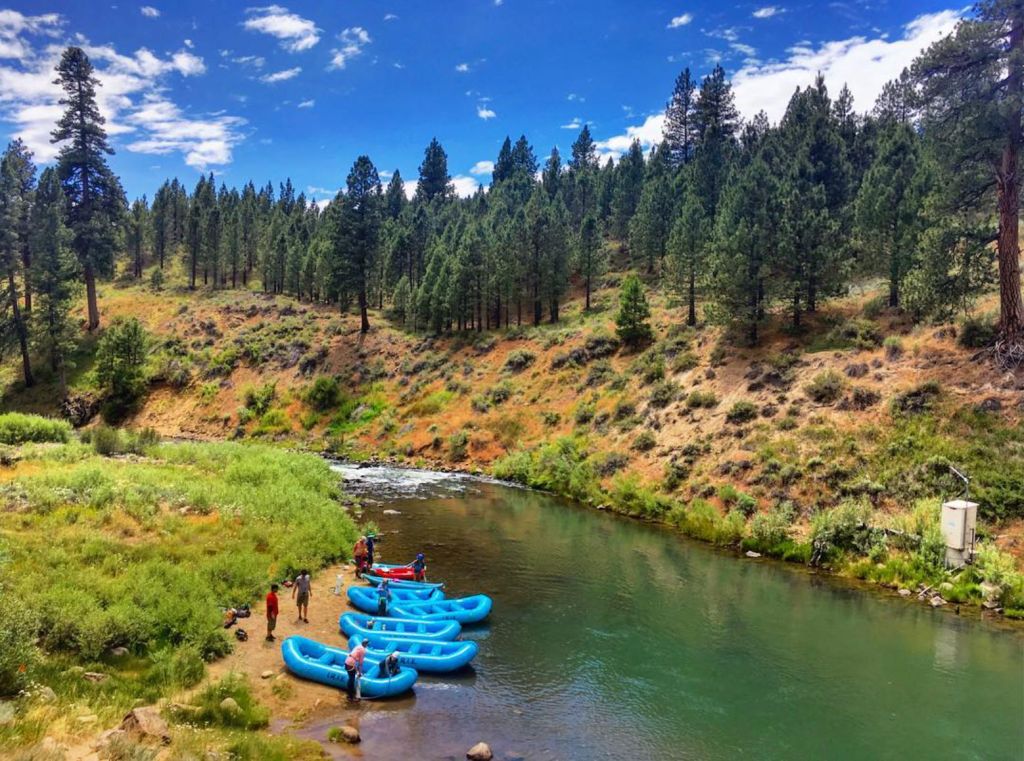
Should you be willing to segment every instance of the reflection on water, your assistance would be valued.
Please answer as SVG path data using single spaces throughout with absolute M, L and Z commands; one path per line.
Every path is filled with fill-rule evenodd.
M 762 758 L 909 758 L 1018 759 L 1024 757 L 1024 655 L 1021 637 L 907 602 L 866 594 L 772 563 L 737 560 L 659 529 L 572 506 L 545 495 L 461 476 L 420 471 L 338 466 L 352 492 L 371 503 L 365 513 L 381 527 L 380 558 L 404 563 L 419 550 L 427 553 L 431 577 L 447 581 L 449 594 L 488 593 L 496 602 L 489 626 L 465 632 L 482 646 L 473 671 L 453 678 L 421 678 L 414 697 L 365 714 L 360 727 L 366 757 L 463 758 L 466 749 L 481 739 L 490 743 L 499 758 L 584 759 L 723 759 L 744 755 Z

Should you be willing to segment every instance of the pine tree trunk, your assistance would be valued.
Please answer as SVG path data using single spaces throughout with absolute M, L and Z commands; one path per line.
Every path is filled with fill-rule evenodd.
M 25 387 L 32 387 L 34 383 L 28 345 L 28 333 L 19 304 L 13 268 L 8 271 L 8 284 L 10 295 L 10 305 L 13 324 L 18 340 L 22 359 Z
M 191 257 L 190 268 L 190 274 L 189 289 L 194 290 L 196 286 L 197 264 L 196 257 L 194 253 Z
M 1018 7 L 1012 19 L 1009 42 L 1010 60 L 1007 82 L 1010 103 L 1014 106 L 1009 119 L 1005 145 L 997 179 L 999 218 L 998 245 L 998 257 L 1000 288 L 1000 313 L 999 332 L 1001 341 L 1016 350 L 1024 339 L 1024 305 L 1021 291 L 1019 229 L 1020 196 L 1019 177 L 1019 152 L 1022 141 L 1021 111 L 1024 106 L 1024 82 L 1022 73 L 1024 53 L 1024 15 Z
M 591 308 L 591 277 L 589 273 L 588 274 L 585 281 L 585 311 L 589 312 Z
M 692 327 L 697 324 L 695 305 L 695 270 L 692 266 L 689 271 L 688 284 L 688 308 L 687 325 Z
M 365 287 L 361 287 L 359 291 L 359 298 L 358 296 L 360 310 L 361 324 L 360 333 L 367 333 L 370 327 L 368 319 L 367 308 L 367 296 Z
M 27 317 L 32 311 L 32 298 L 31 281 L 28 276 L 31 266 L 31 253 L 26 246 L 22 256 L 23 273 L 25 273 L 24 282 L 24 311 Z
M 87 327 L 88 331 L 94 331 L 99 327 L 100 321 L 97 299 L 95 272 L 92 263 L 87 260 L 84 267 L 84 277 L 86 286 L 88 318 Z

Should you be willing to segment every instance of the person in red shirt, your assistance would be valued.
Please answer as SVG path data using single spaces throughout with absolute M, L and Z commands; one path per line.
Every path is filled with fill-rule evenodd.
M 266 597 L 267 632 L 266 641 L 274 641 L 275 637 L 273 633 L 275 629 L 279 610 L 277 592 L 279 587 L 276 583 L 271 585 L 270 590 Z

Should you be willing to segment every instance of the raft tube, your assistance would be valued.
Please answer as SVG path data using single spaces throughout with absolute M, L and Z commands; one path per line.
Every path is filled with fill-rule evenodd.
M 438 599 L 420 602 L 392 602 L 389 611 L 391 615 L 406 618 L 419 618 L 436 621 L 453 620 L 463 624 L 479 623 L 488 617 L 492 607 L 492 599 L 483 593 L 466 597 L 453 599 Z
M 281 647 L 283 660 L 289 671 L 296 676 L 341 689 L 347 688 L 349 678 L 344 666 L 347 652 L 301 636 L 290 636 L 283 641 Z M 418 675 L 415 669 L 401 663 L 398 673 L 390 677 L 381 676 L 379 660 L 370 659 L 369 654 L 364 662 L 364 673 L 359 682 L 360 693 L 362 698 L 384 698 L 401 694 L 411 689 Z
M 350 648 L 360 644 L 364 638 L 371 641 L 366 657 L 381 661 L 392 652 L 397 652 L 400 665 L 411 667 L 421 673 L 445 673 L 455 671 L 469 664 L 478 652 L 478 644 L 472 641 L 457 641 L 451 642 L 432 640 L 399 639 L 376 633 L 365 636 L 354 634 L 349 639 Z
M 368 572 L 384 578 L 415 581 L 415 572 L 411 567 L 394 565 L 380 564 L 374 564 Z
M 348 588 L 346 593 L 350 602 L 361 611 L 373 614 L 378 612 L 378 602 L 379 596 L 376 588 L 366 587 L 353 587 Z M 444 593 L 440 590 L 424 590 L 392 589 L 390 607 L 400 604 L 438 600 L 444 600 Z
M 419 619 L 391 618 L 376 617 L 359 613 L 345 612 L 339 618 L 339 630 L 346 636 L 357 634 L 367 637 L 377 634 L 384 634 L 390 639 L 409 639 L 447 641 L 455 640 L 461 632 L 461 624 L 455 621 L 434 621 Z
M 423 582 L 411 581 L 403 579 L 392 579 L 388 578 L 389 584 L 392 590 L 400 588 L 417 589 L 443 589 L 445 585 L 444 582 Z M 375 586 L 383 581 L 386 578 L 371 572 L 363 572 L 362 579 L 367 583 Z

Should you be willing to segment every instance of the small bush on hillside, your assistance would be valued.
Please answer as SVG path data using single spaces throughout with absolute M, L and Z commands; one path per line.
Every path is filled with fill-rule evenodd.
M 854 387 L 851 392 L 850 403 L 853 408 L 859 410 L 863 410 L 873 406 L 880 401 L 880 394 L 870 389 L 862 387 Z
M 149 286 L 155 292 L 159 292 L 163 289 L 165 280 L 163 272 L 160 268 L 155 268 L 151 271 Z
M 651 450 L 655 447 L 657 442 L 655 436 L 649 431 L 645 430 L 638 434 L 635 438 L 631 446 L 632 449 L 641 452 L 647 452 Z
M 877 325 L 869 320 L 853 319 L 842 324 L 833 329 L 825 338 L 826 348 L 833 348 L 838 349 L 851 347 L 866 350 L 874 349 L 881 345 L 883 338 Z
M 593 420 L 595 412 L 595 408 L 593 404 L 581 403 L 576 408 L 574 415 L 574 420 L 577 425 L 584 425 L 588 424 Z
M 0 444 L 12 445 L 30 442 L 65 442 L 69 440 L 71 431 L 71 425 L 65 421 L 35 415 L 12 412 L 0 414 Z
M 338 403 L 340 396 L 340 387 L 336 378 L 329 376 L 321 376 L 316 379 L 306 392 L 305 400 L 308 405 L 319 412 L 325 412 L 335 407 Z
M 514 387 L 509 381 L 503 381 L 492 388 L 487 392 L 487 396 L 491 403 L 496 406 L 506 402 L 512 395 L 514 391 Z
M 12 593 L 0 593 L 0 610 L 3 610 L 3 624 L 0 628 L 0 697 L 14 696 L 26 686 L 39 656 L 35 643 L 38 624 L 30 609 Z
M 144 428 L 137 431 L 126 430 L 101 425 L 91 432 L 91 442 L 96 453 L 105 456 L 111 456 L 123 454 L 143 454 L 149 449 L 160 442 L 159 434 L 152 428 Z
M 245 390 L 243 395 L 245 406 L 251 411 L 253 415 L 258 417 L 264 415 L 270 408 L 276 396 L 276 382 L 268 382 L 258 386 L 248 386 Z
M 941 392 L 940 384 L 936 381 L 928 381 L 897 395 L 890 404 L 893 415 L 909 415 L 922 413 L 930 410 Z
M 623 343 L 632 346 L 638 346 L 650 340 L 654 336 L 649 322 L 650 310 L 640 281 L 635 275 L 629 274 L 624 281 L 620 293 L 620 307 L 615 319 L 617 335 Z
M 587 354 L 590 359 L 599 359 L 608 357 L 614 355 L 618 350 L 621 342 L 614 336 L 604 331 L 600 331 L 595 333 L 587 338 L 584 344 L 584 348 Z
M 885 349 L 886 357 L 891 360 L 897 359 L 903 355 L 904 351 L 902 340 L 899 336 L 889 336 L 884 340 L 883 345 Z
M 964 319 L 960 324 L 958 335 L 958 343 L 965 348 L 980 349 L 992 346 L 995 342 L 998 330 L 996 324 L 991 317 L 987 316 L 971 316 Z
M 556 427 L 561 421 L 561 417 L 560 413 L 551 411 L 545 411 L 541 413 L 541 419 L 546 428 Z
M 616 452 L 608 452 L 610 453 L 596 455 L 592 459 L 593 464 L 598 474 L 602 477 L 607 477 L 615 474 L 623 469 L 628 465 L 629 459 L 627 455 Z
M 816 375 L 804 388 L 805 394 L 814 401 L 820 404 L 831 404 L 838 400 L 842 395 L 845 388 L 845 381 L 842 375 L 833 370 L 827 370 Z
M 754 420 L 757 416 L 757 407 L 752 403 L 746 400 L 742 400 L 735 403 L 726 414 L 726 419 L 729 423 L 736 424 L 742 424 Z
M 669 381 L 657 384 L 653 389 L 648 403 L 655 408 L 663 408 L 674 402 L 679 393 L 679 389 L 678 385 Z
M 789 539 L 789 532 L 794 518 L 794 514 L 791 503 L 783 502 L 770 511 L 755 515 L 749 523 L 750 539 L 756 549 L 771 550 Z
M 817 564 L 834 558 L 839 551 L 851 550 L 865 555 L 871 547 L 871 529 L 867 524 L 870 508 L 862 502 L 847 501 L 837 507 L 816 513 L 811 521 L 813 555 L 811 564 Z
M 673 459 L 665 463 L 663 484 L 665 490 L 671 492 L 676 490 L 690 474 L 691 470 L 691 466 L 684 461 Z
M 189 722 L 199 726 L 235 728 L 246 730 L 256 730 L 268 726 L 270 711 L 257 702 L 244 678 L 235 674 L 230 674 L 219 681 L 210 684 L 191 699 L 191 704 L 198 707 L 198 711 L 190 712 L 186 718 Z M 226 698 L 232 698 L 238 709 L 229 709 L 222 706 Z
M 714 392 L 708 391 L 695 390 L 688 395 L 686 402 L 687 406 L 694 409 L 701 408 L 711 409 L 718 405 L 718 399 Z
M 507 451 L 517 444 L 525 428 L 519 412 L 509 412 L 485 421 L 484 427 L 491 432 Z
M 469 440 L 468 434 L 464 431 L 458 431 L 449 436 L 448 441 L 448 453 L 449 457 L 454 463 L 466 459 Z
M 635 405 L 633 401 L 628 399 L 621 399 L 616 404 L 613 413 L 613 417 L 615 421 L 622 421 L 633 416 L 635 413 Z
M 888 306 L 888 297 L 885 295 L 879 295 L 867 301 L 862 309 L 862 313 L 865 318 L 869 320 L 875 320 L 879 318 Z
M 491 403 L 488 397 L 482 394 L 477 394 L 471 400 L 471 407 L 476 413 L 485 414 L 491 409 Z
M 149 335 L 138 319 L 134 318 L 116 319 L 104 333 L 99 342 L 96 355 L 96 379 L 105 396 L 105 414 L 110 419 L 118 419 L 134 408 L 145 392 L 149 380 L 146 366 L 150 343 Z
M 637 476 L 633 474 L 617 476 L 612 485 L 610 496 L 612 503 L 616 510 L 630 515 L 636 515 L 649 518 L 657 518 L 665 514 L 672 506 L 671 500 L 658 494 L 651 488 L 643 484 Z
M 532 365 L 536 358 L 533 353 L 523 349 L 517 349 L 509 353 L 504 364 L 504 369 L 509 372 L 516 373 L 520 372 Z
M 663 379 L 665 374 L 665 368 L 664 357 L 659 353 L 653 350 L 644 353 L 632 366 L 632 371 L 640 377 L 643 384 L 647 385 Z
M 675 373 L 681 373 L 693 369 L 699 364 L 697 356 L 691 351 L 684 351 L 672 357 L 671 364 L 671 370 Z
M 600 360 L 592 365 L 589 370 L 585 383 L 586 387 L 592 387 L 599 386 L 615 377 L 615 373 L 610 363 L 606 360 Z

